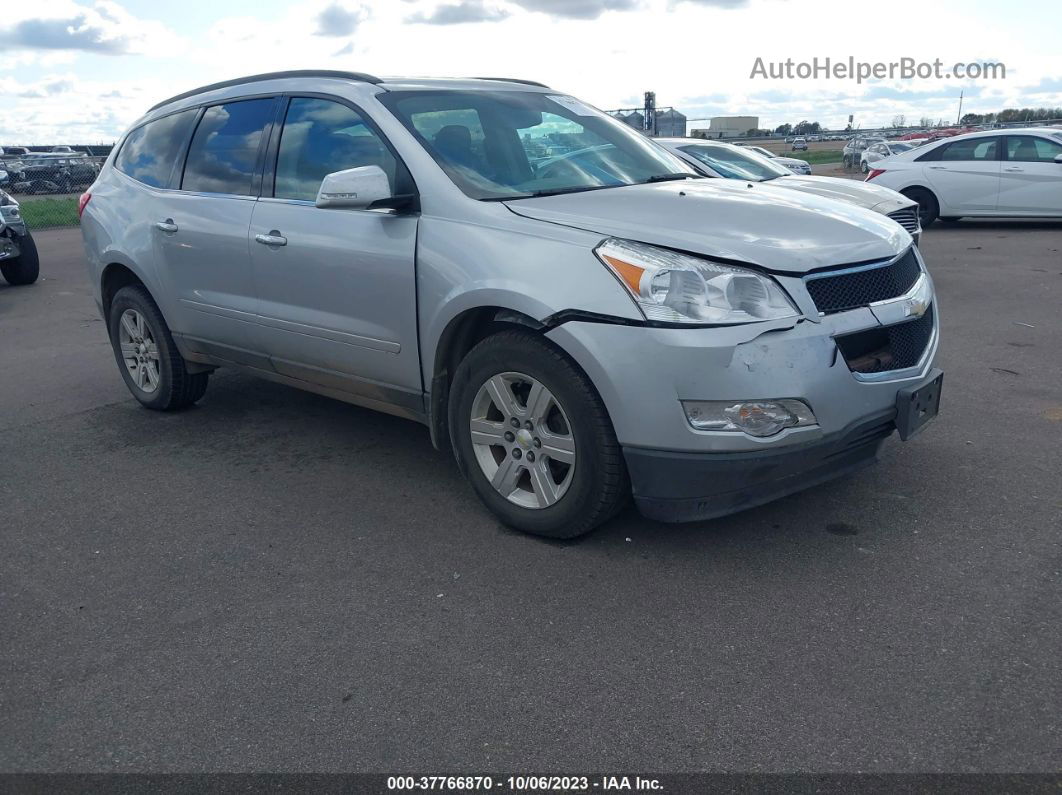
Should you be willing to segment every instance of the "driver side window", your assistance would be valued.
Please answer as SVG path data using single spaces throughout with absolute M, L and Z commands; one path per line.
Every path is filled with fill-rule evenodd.
M 331 173 L 364 166 L 379 166 L 387 175 L 391 189 L 394 194 L 398 167 L 396 159 L 377 134 L 356 111 L 338 102 L 312 98 L 292 98 L 289 104 L 280 141 L 277 163 L 274 196 L 278 198 L 314 201 L 324 177 Z

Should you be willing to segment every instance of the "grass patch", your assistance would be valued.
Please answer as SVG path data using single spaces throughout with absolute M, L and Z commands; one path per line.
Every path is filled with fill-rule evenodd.
M 787 148 L 786 150 L 779 153 L 783 156 L 804 160 L 810 164 L 837 163 L 842 162 L 842 149 L 815 149 L 807 151 L 798 151 L 794 152 Z
M 74 197 L 56 198 L 27 199 L 19 201 L 21 213 L 28 227 L 32 229 L 37 229 L 55 227 L 78 226 L 80 221 L 77 211 L 78 198 Z

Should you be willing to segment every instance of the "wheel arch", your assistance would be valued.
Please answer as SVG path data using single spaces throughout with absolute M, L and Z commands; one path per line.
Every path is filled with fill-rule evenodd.
M 450 440 L 448 420 L 448 402 L 453 375 L 459 363 L 478 342 L 499 331 L 516 326 L 528 329 L 536 333 L 543 332 L 548 328 L 544 324 L 527 313 L 502 304 L 493 303 L 468 307 L 457 312 L 446 323 L 430 356 L 430 371 L 426 380 L 429 385 L 428 416 L 432 442 L 437 449 L 450 450 Z M 425 366 L 429 365 L 426 357 Z

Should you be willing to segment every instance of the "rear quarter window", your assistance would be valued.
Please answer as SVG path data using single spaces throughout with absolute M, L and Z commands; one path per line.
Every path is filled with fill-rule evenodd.
M 115 161 L 115 167 L 132 178 L 146 185 L 162 188 L 169 187 L 175 166 L 188 139 L 197 111 L 193 109 L 168 116 L 145 124 L 131 132 L 127 137 Z

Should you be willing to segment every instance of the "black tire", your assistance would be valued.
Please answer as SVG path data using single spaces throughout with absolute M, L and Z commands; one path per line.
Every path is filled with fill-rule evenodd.
M 27 231 L 26 235 L 17 240 L 20 250 L 20 256 L 0 264 L 0 272 L 10 285 L 26 285 L 34 283 L 39 278 L 39 256 L 33 236 Z
M 865 174 L 869 173 L 870 167 L 868 161 L 863 160 L 861 164 L 861 173 Z
M 630 498 L 630 487 L 623 456 L 606 409 L 589 379 L 564 353 L 542 337 L 528 331 L 512 330 L 493 334 L 475 346 L 458 366 L 451 387 L 448 410 L 451 441 L 459 467 L 485 505 L 508 526 L 538 536 L 567 539 L 585 534 L 620 510 Z M 542 508 L 529 508 L 514 504 L 492 486 L 475 456 L 470 427 L 474 400 L 481 386 L 497 374 L 515 371 L 534 378 L 552 392 L 569 420 L 577 457 L 568 489 L 555 504 Z
M 947 217 L 941 216 L 937 218 L 941 223 L 950 224 L 956 223 L 960 221 L 962 217 L 960 216 L 949 216 Z
M 920 221 L 923 228 L 927 227 L 937 220 L 939 213 L 939 205 L 936 198 L 933 193 L 926 189 L 922 188 L 911 188 L 900 192 L 918 204 L 918 208 Z
M 112 346 L 119 369 L 131 393 L 142 405 L 153 410 L 166 411 L 178 410 L 192 405 L 204 395 L 208 384 L 209 373 L 190 373 L 174 342 L 171 334 L 159 309 L 145 288 L 137 285 L 130 285 L 119 290 L 112 299 L 108 321 L 108 328 Z M 142 317 L 157 347 L 159 381 L 154 391 L 148 392 L 138 386 L 127 368 L 120 346 L 120 327 L 122 315 L 129 309 L 135 310 Z

